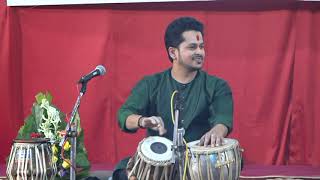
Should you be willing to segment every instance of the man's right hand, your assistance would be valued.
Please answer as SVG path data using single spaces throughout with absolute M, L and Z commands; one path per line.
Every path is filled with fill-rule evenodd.
M 161 117 L 157 116 L 152 116 L 150 117 L 142 117 L 140 121 L 140 126 L 141 126 L 145 128 L 151 128 L 151 129 L 159 132 L 159 135 L 162 135 L 166 133 L 167 131 L 164 126 L 164 123 Z

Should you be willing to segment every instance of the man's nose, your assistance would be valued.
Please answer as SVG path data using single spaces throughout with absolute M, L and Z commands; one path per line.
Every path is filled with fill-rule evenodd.
M 203 55 L 204 53 L 204 48 L 200 47 L 199 46 L 196 50 L 196 54 L 198 54 Z

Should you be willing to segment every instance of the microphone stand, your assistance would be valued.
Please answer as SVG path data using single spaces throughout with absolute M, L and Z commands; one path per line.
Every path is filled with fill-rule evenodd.
M 70 171 L 70 180 L 76 180 L 76 163 L 77 137 L 77 131 L 78 125 L 76 119 L 75 121 L 76 112 L 78 111 L 80 104 L 81 99 L 84 94 L 85 94 L 87 86 L 87 82 L 83 82 L 82 85 L 80 92 L 72 111 L 69 124 L 66 127 L 66 134 L 65 136 L 70 137 L 71 141 L 71 145 L 70 158 L 71 162 Z M 60 143 L 60 147 L 65 142 L 66 138 L 67 137 L 64 137 L 62 141 Z
M 179 122 L 180 104 L 179 100 L 177 100 L 177 102 L 175 104 L 175 119 L 174 124 L 173 141 L 173 145 L 172 149 L 173 151 L 172 155 L 172 159 L 171 161 L 175 168 L 178 166 L 179 175 L 179 179 L 181 180 L 183 179 L 184 165 L 184 159 L 186 148 L 184 144 L 183 139 L 185 133 L 185 129 L 183 127 Z

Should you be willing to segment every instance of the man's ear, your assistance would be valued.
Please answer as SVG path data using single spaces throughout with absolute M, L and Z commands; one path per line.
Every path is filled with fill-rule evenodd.
M 177 49 L 173 47 L 169 47 L 168 50 L 169 54 L 172 59 L 176 59 L 177 55 Z

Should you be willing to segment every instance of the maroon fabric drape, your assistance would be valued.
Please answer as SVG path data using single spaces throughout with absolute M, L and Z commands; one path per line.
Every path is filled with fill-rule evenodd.
M 0 124 L 1 128 L 0 132 L 0 163 L 4 163 L 5 157 L 9 155 L 10 148 L 13 137 L 15 137 L 18 129 L 21 124 L 21 120 L 24 116 L 22 106 L 23 106 L 22 89 L 22 80 L 23 80 L 21 76 L 22 72 L 21 63 L 21 50 L 20 37 L 19 18 L 16 13 L 5 6 L 5 3 L 0 0 L 0 84 L 0 97 L 1 101 L 0 106 Z
M 269 5 L 239 4 L 213 2 L 156 4 L 148 3 L 120 5 L 122 4 L 86 6 L 18 7 L 6 7 L 5 3 L 0 0 L 0 100 L 0 122 L 1 128 L 0 145 L 0 163 L 4 163 L 5 157 L 9 154 L 11 143 L 24 119 L 30 113 L 34 96 L 40 91 L 50 91 L 54 97 L 54 102 L 63 112 L 70 112 L 78 94 L 76 83 L 79 78 L 101 64 L 107 66 L 107 75 L 89 81 L 87 92 L 83 98 L 80 109 L 81 124 L 85 131 L 85 143 L 92 163 L 110 163 L 114 165 L 122 157 L 132 154 L 144 135 L 144 130 L 134 135 L 121 132 L 116 121 L 116 112 L 138 80 L 145 75 L 164 70 L 170 66 L 164 46 L 163 34 L 168 23 L 178 16 L 194 16 L 205 23 L 206 62 L 204 69 L 227 80 L 232 87 L 235 104 L 234 130 L 230 137 L 238 139 L 244 151 L 245 163 L 268 164 L 295 164 L 320 165 L 320 132 L 318 131 L 320 114 L 317 110 L 320 106 L 319 59 L 320 41 L 318 33 L 320 29 L 320 18 L 319 5 L 312 3 L 294 3 Z

